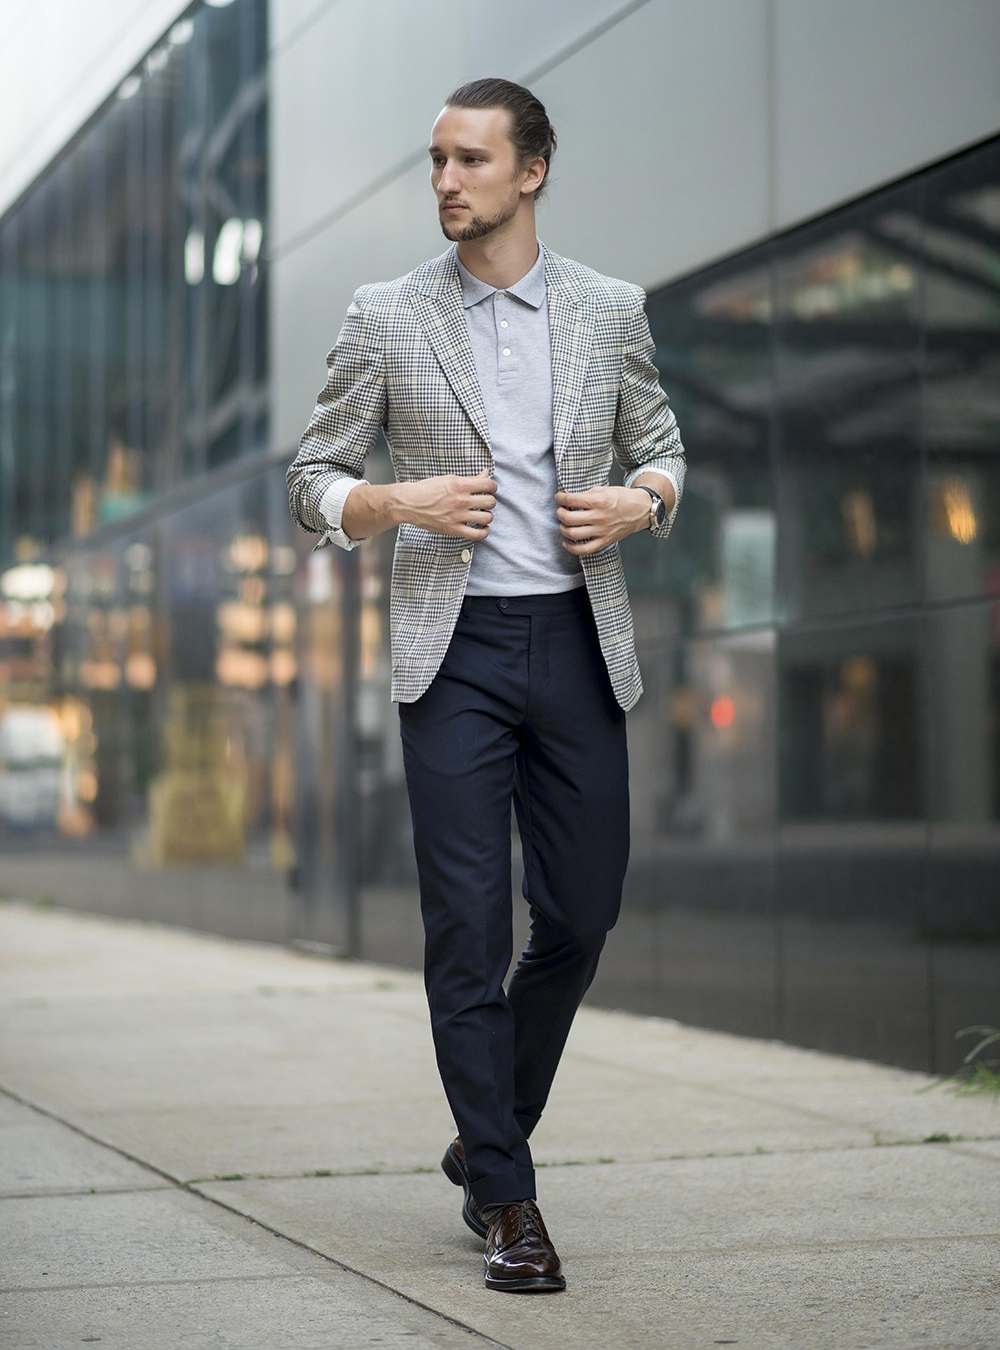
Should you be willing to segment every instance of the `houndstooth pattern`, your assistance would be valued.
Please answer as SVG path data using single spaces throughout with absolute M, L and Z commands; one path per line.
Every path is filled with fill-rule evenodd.
M 329 523 L 319 508 L 324 493 L 337 480 L 363 478 L 365 458 L 384 428 L 397 480 L 408 481 L 439 474 L 494 473 L 487 422 L 465 318 L 454 247 L 392 282 L 364 285 L 357 290 L 334 348 L 327 355 L 328 377 L 286 476 L 292 517 L 305 531 L 326 533 Z M 653 362 L 655 349 L 644 310 L 643 289 L 603 275 L 545 249 L 553 383 L 553 444 L 561 490 L 580 491 L 607 484 L 614 454 L 623 468 L 626 486 L 646 469 L 666 473 L 677 486 L 677 505 L 655 536 L 667 538 L 683 491 L 686 459 L 677 424 Z M 470 567 L 461 554 L 476 543 L 405 523 L 398 525 L 391 579 L 392 702 L 413 702 L 426 690 L 443 660 L 457 620 Z M 642 693 L 631 612 L 618 542 L 580 559 L 613 689 L 622 708 L 632 708 Z M 331 546 L 326 536 L 312 550 Z

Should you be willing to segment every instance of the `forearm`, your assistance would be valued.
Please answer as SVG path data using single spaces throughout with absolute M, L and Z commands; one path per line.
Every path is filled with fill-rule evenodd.
M 350 547 L 361 540 L 404 523 L 434 532 L 475 540 L 486 538 L 495 502 L 496 483 L 485 470 L 473 475 L 443 474 L 420 479 L 376 485 L 363 480 L 350 489 L 342 505 L 340 528 Z
M 342 519 L 342 529 L 353 540 L 366 539 L 394 527 L 403 521 L 398 483 L 383 484 L 360 483 L 350 491 L 344 504 Z

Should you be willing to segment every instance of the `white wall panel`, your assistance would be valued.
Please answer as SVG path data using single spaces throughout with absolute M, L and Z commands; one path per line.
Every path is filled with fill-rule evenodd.
M 1000 130 L 1000 3 L 996 0 L 961 0 L 947 4 L 930 0 L 774 0 L 775 155 L 777 183 L 775 228 L 785 228 Z
M 268 11 L 268 45 L 272 52 L 304 35 L 304 31 L 336 4 L 340 0 L 269 0 Z
M 0 212 L 4 211 L 102 103 L 186 7 L 183 0 L 101 0 L 97 3 L 81 3 L 77 0 L 34 0 L 5 12 L 0 30 Z
M 354 290 L 363 283 L 391 279 L 409 271 L 421 261 L 442 252 L 449 246 L 439 227 L 433 196 L 423 164 L 393 181 L 331 227 L 280 258 L 272 265 L 271 282 L 274 299 L 272 333 L 272 445 L 292 446 L 306 426 L 315 397 L 325 380 L 325 356 L 335 341 Z
M 407 171 L 416 157 L 424 157 L 429 130 L 448 93 L 459 82 L 489 74 L 518 79 L 547 62 L 597 24 L 629 6 L 604 0 L 557 0 L 545 5 L 517 0 L 499 6 L 479 0 L 338 0 L 302 31 L 274 51 L 272 73 L 272 251 L 279 254 L 315 226 L 374 188 L 389 170 Z
M 765 235 L 768 227 L 768 174 L 764 0 L 700 0 L 696 3 L 652 3 L 640 9 L 535 83 L 560 137 L 542 235 L 552 247 L 602 271 L 651 287 Z

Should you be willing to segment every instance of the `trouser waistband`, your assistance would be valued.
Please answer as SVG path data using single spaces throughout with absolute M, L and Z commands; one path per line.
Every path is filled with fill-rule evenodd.
M 567 613 L 585 614 L 591 609 L 587 586 L 583 585 L 563 592 L 503 596 L 485 595 L 465 596 L 459 613 L 467 616 L 497 613 L 508 615 L 541 615 Z

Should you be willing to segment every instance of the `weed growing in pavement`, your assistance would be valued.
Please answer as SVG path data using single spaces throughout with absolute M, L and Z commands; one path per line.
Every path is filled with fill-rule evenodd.
M 982 1037 L 963 1059 L 962 1067 L 958 1071 L 918 1090 L 925 1091 L 942 1086 L 960 1096 L 982 1095 L 994 1097 L 994 1101 L 1000 1099 L 1000 1058 L 982 1058 L 982 1052 L 995 1045 L 1000 1045 L 1000 1028 L 989 1026 L 972 1026 L 956 1031 L 956 1038 L 968 1035 L 978 1035 Z

